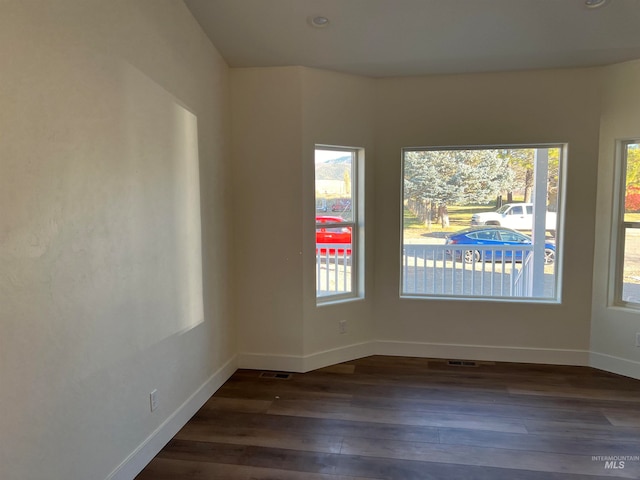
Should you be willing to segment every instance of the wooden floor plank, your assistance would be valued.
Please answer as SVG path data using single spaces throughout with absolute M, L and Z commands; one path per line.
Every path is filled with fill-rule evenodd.
M 578 438 L 582 438 L 609 439 L 622 442 L 634 442 L 640 445 L 640 428 L 588 424 L 580 424 L 567 422 L 547 421 L 525 420 L 525 425 L 529 433 L 539 435 L 545 435 L 550 437 L 559 436 L 568 436 Z
M 603 409 L 603 413 L 610 423 L 616 426 L 635 427 L 640 427 L 640 408 L 635 411 L 622 410 L 614 409 Z
M 386 480 L 612 480 L 611 476 L 604 475 L 588 476 L 557 472 L 544 472 L 523 470 L 515 468 L 505 468 L 485 467 L 439 463 L 433 463 L 409 460 L 342 455 L 339 460 L 337 471 L 343 474 L 371 475 Z
M 615 478 L 640 478 L 640 381 L 585 367 L 480 362 L 474 367 L 454 367 L 439 359 L 374 356 L 335 365 L 304 374 L 293 373 L 287 380 L 261 377 L 259 371 L 238 370 L 138 476 L 138 480 L 277 480 L 458 480 L 601 480 Z M 624 468 L 605 460 L 610 457 L 625 458 Z
M 162 458 L 156 458 L 143 473 L 136 478 L 140 480 L 174 480 L 179 479 L 200 480 L 214 480 L 218 479 L 229 480 L 298 480 L 379 480 L 380 477 L 360 477 L 340 475 L 330 475 L 265 468 L 240 465 L 232 465 L 193 461 L 187 461 Z
M 294 432 L 301 434 L 308 433 L 315 435 L 349 436 L 381 439 L 399 439 L 435 443 L 439 442 L 439 429 L 434 427 L 428 427 L 367 422 L 295 416 L 254 414 L 227 412 L 200 412 L 189 424 L 197 424 L 205 423 L 214 428 L 225 429 L 242 428 L 242 426 L 273 431 Z
M 439 443 L 454 445 L 485 446 L 483 447 L 501 448 L 507 450 L 519 450 L 535 452 L 560 453 L 591 456 L 638 455 L 639 448 L 636 440 L 620 440 L 608 438 L 597 438 L 526 434 L 516 434 L 463 429 L 439 429 Z
M 502 404 L 465 402 L 455 400 L 443 401 L 407 399 L 370 397 L 355 396 L 350 405 L 361 408 L 379 408 L 388 409 L 399 408 L 405 411 L 440 413 L 463 413 L 467 415 L 472 415 L 501 418 L 551 420 L 603 424 L 610 424 L 609 417 L 600 409 L 595 408 L 589 409 L 579 409 L 564 407 L 556 407 L 542 406 L 538 407 Z
M 579 388 L 568 386 L 554 388 L 543 385 L 532 386 L 532 385 L 523 383 L 518 385 L 513 385 L 508 388 L 509 393 L 520 395 L 534 395 L 586 399 L 592 399 L 618 401 L 620 400 L 637 403 L 637 408 L 640 408 L 640 394 L 634 390 L 606 390 L 598 388 Z
M 380 442 L 373 439 L 349 438 L 344 439 L 341 454 L 350 455 L 407 460 L 415 460 L 429 462 L 488 467 L 507 468 L 516 465 L 520 469 L 543 472 L 558 472 L 582 475 L 599 475 L 602 471 L 602 465 L 593 461 L 591 455 L 581 455 L 517 450 L 500 448 L 459 445 L 454 446 L 445 444 L 431 444 L 416 442 L 392 441 Z M 636 479 L 640 478 L 640 462 L 634 462 L 616 474 L 621 477 Z
M 355 371 L 355 365 L 349 364 L 339 364 L 335 365 L 329 366 L 317 370 L 317 372 L 327 373 L 346 374 L 353 374 Z
M 333 435 L 323 435 L 315 433 L 304 434 L 279 430 L 260 429 L 254 427 L 232 426 L 222 427 L 218 425 L 197 423 L 193 422 L 183 428 L 174 438 L 182 440 L 247 445 L 251 445 L 316 452 L 335 453 L 340 453 L 342 442 L 342 437 Z
M 279 415 L 304 416 L 318 418 L 327 418 L 403 425 L 477 429 L 518 433 L 527 433 L 526 428 L 521 420 L 483 416 L 479 416 L 454 413 L 439 413 L 421 412 L 419 415 L 412 411 L 346 406 L 339 406 L 313 401 L 288 401 L 274 402 L 267 412 L 268 414 Z
M 272 400 L 259 400 L 243 398 L 227 398 L 214 396 L 204 405 L 203 409 L 208 410 L 236 411 L 253 412 L 266 412 L 272 405 Z

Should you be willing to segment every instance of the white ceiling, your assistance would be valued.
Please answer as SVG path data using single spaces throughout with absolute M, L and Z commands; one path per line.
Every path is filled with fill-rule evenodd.
M 605 65 L 640 58 L 640 0 L 610 0 L 603 8 L 587 9 L 583 0 L 185 0 L 186 4 L 231 67 L 247 67 L 301 65 L 375 77 L 514 70 Z M 330 25 L 321 29 L 310 27 L 306 20 L 314 14 L 330 18 Z

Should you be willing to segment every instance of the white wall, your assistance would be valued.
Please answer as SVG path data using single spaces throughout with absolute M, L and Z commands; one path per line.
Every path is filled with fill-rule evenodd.
M 375 80 L 332 72 L 305 68 L 302 72 L 302 99 L 303 153 L 301 158 L 291 160 L 303 163 L 302 178 L 302 195 L 303 215 L 301 221 L 303 236 L 303 336 L 305 361 L 304 366 L 306 370 L 366 355 L 369 351 L 366 344 L 374 338 L 372 307 L 373 303 L 373 253 L 375 249 L 374 228 L 373 182 L 374 162 L 374 97 Z M 316 144 L 354 147 L 363 149 L 365 182 L 364 202 L 365 220 L 364 226 L 365 252 L 365 294 L 362 300 L 316 306 L 315 268 L 315 192 L 314 179 L 315 173 L 314 148 Z M 343 319 L 347 324 L 347 334 L 339 334 L 339 323 Z
M 640 138 L 640 60 L 608 67 L 604 71 L 604 81 L 600 138 L 600 154 L 598 176 L 596 251 L 594 258 L 593 299 L 593 313 L 591 333 L 591 349 L 592 365 L 640 379 L 640 349 L 635 346 L 635 334 L 640 331 L 640 313 L 631 310 L 608 306 L 608 273 L 611 245 L 611 241 L 615 155 L 615 144 L 617 140 Z
M 151 445 L 177 425 L 232 371 L 236 346 L 230 299 L 229 208 L 227 67 L 182 3 L 168 0 L 109 1 L 66 0 L 21 2 L 8 0 L 0 3 L 0 332 L 0 477 L 4 480 L 28 480 L 125 478 L 154 451 Z M 158 389 L 159 409 L 149 412 L 149 391 Z M 141 446 L 142 452 L 117 468 Z
M 599 118 L 599 71 L 595 69 L 578 69 L 391 79 L 378 80 L 377 89 L 375 186 L 376 224 L 375 295 L 376 331 L 382 352 L 484 359 L 557 363 L 586 363 L 589 344 L 590 304 L 586 300 L 591 293 L 595 197 Z M 554 305 L 460 301 L 399 299 L 399 286 L 401 147 L 545 143 L 569 142 L 568 174 L 566 193 L 565 246 L 562 260 L 564 269 L 562 305 Z
M 242 365 L 249 367 L 306 370 L 351 356 L 381 353 L 535 362 L 587 364 L 589 358 L 590 306 L 592 267 L 600 105 L 601 69 L 582 69 L 472 75 L 438 76 L 375 80 L 298 67 L 254 69 L 232 69 L 233 97 L 234 194 L 239 284 L 237 299 Z M 569 143 L 566 203 L 563 297 L 560 305 L 465 301 L 399 299 L 401 147 L 410 146 L 550 143 Z M 313 145 L 317 143 L 367 147 L 367 292 L 365 301 L 316 307 L 314 296 L 313 219 Z M 348 335 L 339 335 L 337 322 L 346 318 L 352 329 Z
M 235 254 L 237 280 L 235 298 L 239 335 L 240 365 L 259 368 L 291 369 L 279 363 L 302 356 L 302 232 L 300 225 L 302 217 L 301 194 L 302 162 L 301 90 L 300 67 L 277 68 L 231 69 L 233 171 Z
M 299 67 L 275 68 L 232 69 L 232 129 L 234 160 L 234 223 L 237 273 L 236 310 L 239 326 L 240 365 L 244 367 L 304 371 L 358 355 L 363 341 L 371 336 L 370 299 L 317 308 L 315 299 L 314 198 L 314 145 L 318 143 L 366 148 L 368 154 L 372 146 L 373 125 L 372 114 L 372 81 L 358 77 Z M 339 335 L 338 319 L 348 320 L 348 334 Z M 367 286 L 372 286 L 370 273 Z

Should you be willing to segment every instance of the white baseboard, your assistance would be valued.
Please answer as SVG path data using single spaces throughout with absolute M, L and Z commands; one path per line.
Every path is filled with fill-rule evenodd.
M 410 342 L 385 341 L 375 341 L 374 351 L 380 355 L 405 356 L 431 358 L 460 359 L 507 362 L 587 366 L 589 361 L 589 352 L 585 350 L 555 349 L 541 348 L 495 346 Z
M 589 365 L 595 368 L 640 380 L 640 362 L 609 355 L 597 352 L 590 352 L 590 360 Z
M 235 355 L 229 360 L 210 377 L 175 411 L 148 437 L 108 476 L 106 480 L 133 480 L 204 404 L 231 376 L 237 370 L 237 359 Z
M 304 356 L 259 354 L 247 353 L 239 354 L 239 368 L 295 372 L 304 372 L 370 355 L 381 355 L 473 360 L 547 364 L 589 366 L 589 352 L 585 350 L 534 348 L 430 343 L 389 341 L 378 340 L 349 345 Z
M 246 353 L 240 353 L 238 356 L 238 368 L 257 370 L 266 370 L 288 372 L 296 372 L 301 373 L 305 372 L 304 367 L 304 356 L 268 354 Z
M 335 364 L 374 354 L 371 350 L 372 342 L 365 342 L 332 349 L 304 356 L 286 355 L 277 355 L 246 353 L 242 353 L 238 355 L 238 362 L 239 368 L 244 368 L 258 370 L 264 370 L 294 372 L 302 373 Z
M 374 342 L 363 342 L 323 351 L 313 354 L 305 356 L 303 360 L 305 371 L 309 371 L 367 356 L 374 354 L 372 350 Z

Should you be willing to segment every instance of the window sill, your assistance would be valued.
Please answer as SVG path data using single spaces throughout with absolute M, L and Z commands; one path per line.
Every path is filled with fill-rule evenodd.
M 316 307 L 322 307 L 332 305 L 336 305 L 364 301 L 366 297 L 362 296 L 348 296 L 350 297 L 329 298 L 321 300 L 319 299 L 316 300 Z

